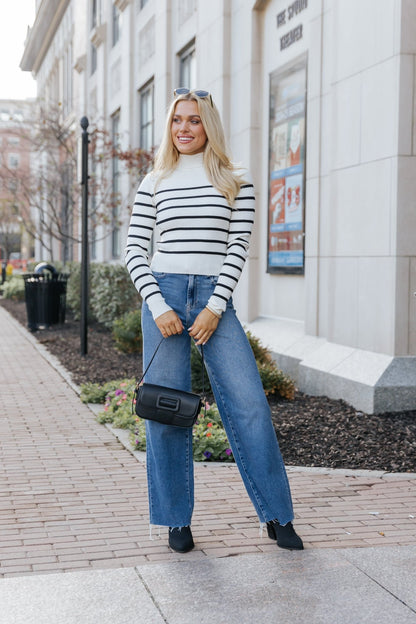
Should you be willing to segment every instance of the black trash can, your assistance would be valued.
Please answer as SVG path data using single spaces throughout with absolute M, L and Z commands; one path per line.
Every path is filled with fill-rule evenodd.
M 23 276 L 25 283 L 25 296 L 27 315 L 28 327 L 31 331 L 35 331 L 41 327 L 48 327 L 54 324 L 61 324 L 65 322 L 66 304 L 66 291 L 68 274 L 58 273 L 55 268 L 48 264 L 42 263 L 35 268 L 35 272 Z

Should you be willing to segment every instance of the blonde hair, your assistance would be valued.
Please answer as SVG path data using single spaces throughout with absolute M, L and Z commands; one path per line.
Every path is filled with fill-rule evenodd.
M 154 172 L 159 173 L 158 181 L 174 170 L 178 164 L 180 153 L 172 141 L 171 126 L 177 103 L 182 100 L 194 100 L 197 104 L 199 114 L 207 137 L 207 141 L 203 154 L 203 161 L 207 176 L 212 185 L 225 197 L 231 206 L 240 190 L 240 186 L 244 181 L 243 177 L 237 173 L 236 169 L 229 157 L 226 145 L 225 135 L 218 110 L 210 96 L 202 98 L 192 92 L 176 97 L 169 108 L 163 137 L 155 158 Z

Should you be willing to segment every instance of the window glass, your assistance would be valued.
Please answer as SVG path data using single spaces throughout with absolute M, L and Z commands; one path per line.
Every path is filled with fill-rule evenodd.
M 92 0 L 92 4 L 91 23 L 91 29 L 93 29 L 97 26 L 98 6 L 98 0 Z
M 19 160 L 20 162 L 19 155 L 17 154 L 9 154 L 8 158 L 8 162 L 9 168 L 13 169 L 17 169 L 19 166 Z
M 153 97 L 154 93 L 153 82 L 142 89 L 139 94 L 140 118 L 140 147 L 145 150 L 149 151 L 154 146 L 154 121 L 153 114 L 154 116 Z
M 113 258 L 119 258 L 121 251 L 120 228 L 119 217 L 120 179 L 119 161 L 116 156 L 112 160 L 112 194 L 113 198 L 112 219 L 112 254 Z M 119 144 L 120 116 L 120 112 L 117 112 L 112 118 L 111 136 L 113 145 L 116 146 Z
M 180 55 L 179 59 L 180 61 L 179 84 L 178 86 L 182 87 L 186 87 L 191 89 L 197 87 L 196 82 L 196 61 L 195 46 L 196 45 L 192 44 Z
M 117 6 L 113 3 L 112 10 L 112 46 L 116 45 L 119 40 L 121 36 L 121 25 L 122 15 L 120 11 Z
M 97 50 L 95 46 L 91 43 L 91 74 L 92 76 L 95 72 L 97 68 Z

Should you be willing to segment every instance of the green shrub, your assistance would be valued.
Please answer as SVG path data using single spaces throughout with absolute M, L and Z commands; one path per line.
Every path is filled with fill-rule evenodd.
M 202 392 L 202 359 L 200 354 L 193 340 L 191 340 L 191 380 L 192 388 L 193 392 L 200 393 Z M 205 369 L 204 384 L 205 393 L 211 393 L 212 391 L 211 385 L 209 379 L 208 374 Z
M 96 320 L 111 329 L 114 321 L 126 312 L 136 309 L 140 302 L 140 298 L 132 282 L 129 274 L 125 266 L 120 264 L 96 263 L 91 263 L 89 267 L 89 308 L 88 315 L 90 320 Z M 70 275 L 67 286 L 67 305 L 71 308 L 75 318 L 79 320 L 81 313 L 81 264 L 74 262 L 66 266 L 66 270 Z
M 279 395 L 283 398 L 293 400 L 295 395 L 295 384 L 293 380 L 282 372 L 273 361 L 273 363 L 258 365 L 260 375 L 262 383 L 266 396 Z
M 136 417 L 135 421 L 135 425 L 133 429 L 130 433 L 129 438 L 130 443 L 134 450 L 145 452 L 146 450 L 146 437 L 145 420 Z
M 193 429 L 193 457 L 195 461 L 210 461 L 233 462 L 234 460 L 226 434 L 221 421 L 217 406 L 214 404 L 207 406 L 206 416 L 202 411 Z
M 113 336 L 117 349 L 125 353 L 140 353 L 142 349 L 141 310 L 139 309 L 124 314 L 121 318 L 115 320 L 113 324 Z
M 121 387 L 123 388 L 125 383 L 129 387 L 135 383 L 133 379 L 124 378 L 122 379 L 114 380 L 103 384 L 93 383 L 89 382 L 81 385 L 81 392 L 80 397 L 82 402 L 98 404 L 105 403 L 107 394 Z
M 295 395 L 295 384 L 293 380 L 282 372 L 277 366 L 270 353 L 267 348 L 263 347 L 259 339 L 251 334 L 248 330 L 246 333 L 255 357 L 266 396 L 275 395 L 279 395 L 283 398 L 293 400 Z
M 17 301 L 25 301 L 25 288 L 24 281 L 22 276 L 12 276 L 9 280 L 5 282 L 2 288 L 3 297 Z
M 116 264 L 108 264 L 102 263 L 94 265 L 92 272 L 91 289 L 91 308 L 94 318 L 108 328 L 112 328 L 114 321 L 127 312 L 136 309 L 140 302 L 139 296 L 131 280 L 129 273 L 124 265 Z
M 104 403 L 107 392 L 103 389 L 105 388 L 99 384 L 95 383 L 88 382 L 81 385 L 81 389 L 80 398 L 83 403 L 90 403 L 97 404 Z
M 68 264 L 65 268 L 69 274 L 69 278 L 67 282 L 66 303 L 73 313 L 76 320 L 79 320 L 81 316 L 81 264 L 77 262 L 73 262 Z M 91 289 L 90 287 L 91 283 L 91 272 L 90 270 L 89 279 L 89 292 Z M 89 318 L 91 321 L 91 315 L 89 310 Z
M 247 330 L 246 334 L 254 355 L 257 362 L 261 364 L 265 364 L 269 363 L 273 361 L 272 357 L 268 349 L 261 344 L 259 338 L 255 337 L 251 332 Z
M 97 419 L 99 423 L 112 423 L 114 427 L 126 429 L 131 429 L 135 426 L 136 416 L 132 412 L 132 402 L 135 385 L 135 380 L 126 380 L 118 383 L 116 388 L 107 393 L 104 406 L 103 411 L 98 414 Z

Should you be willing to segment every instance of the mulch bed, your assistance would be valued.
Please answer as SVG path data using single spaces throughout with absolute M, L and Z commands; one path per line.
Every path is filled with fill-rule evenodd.
M 333 400 L 326 397 L 315 397 L 296 392 L 295 400 L 290 401 L 275 397 L 269 398 L 273 421 L 286 465 L 355 469 L 384 470 L 394 472 L 416 472 L 416 411 L 375 415 L 366 415 L 340 400 Z M 141 370 L 141 356 L 122 354 L 116 349 L 110 332 L 98 324 L 92 323 L 88 329 L 88 356 L 80 356 L 80 325 L 68 313 L 65 325 L 57 325 L 47 329 L 42 329 L 34 334 L 39 342 L 55 355 L 70 373 L 74 382 L 80 384 L 88 381 L 100 383 L 124 377 L 137 377 Z M 20 322 L 26 327 L 26 304 L 3 299 L 0 303 Z

